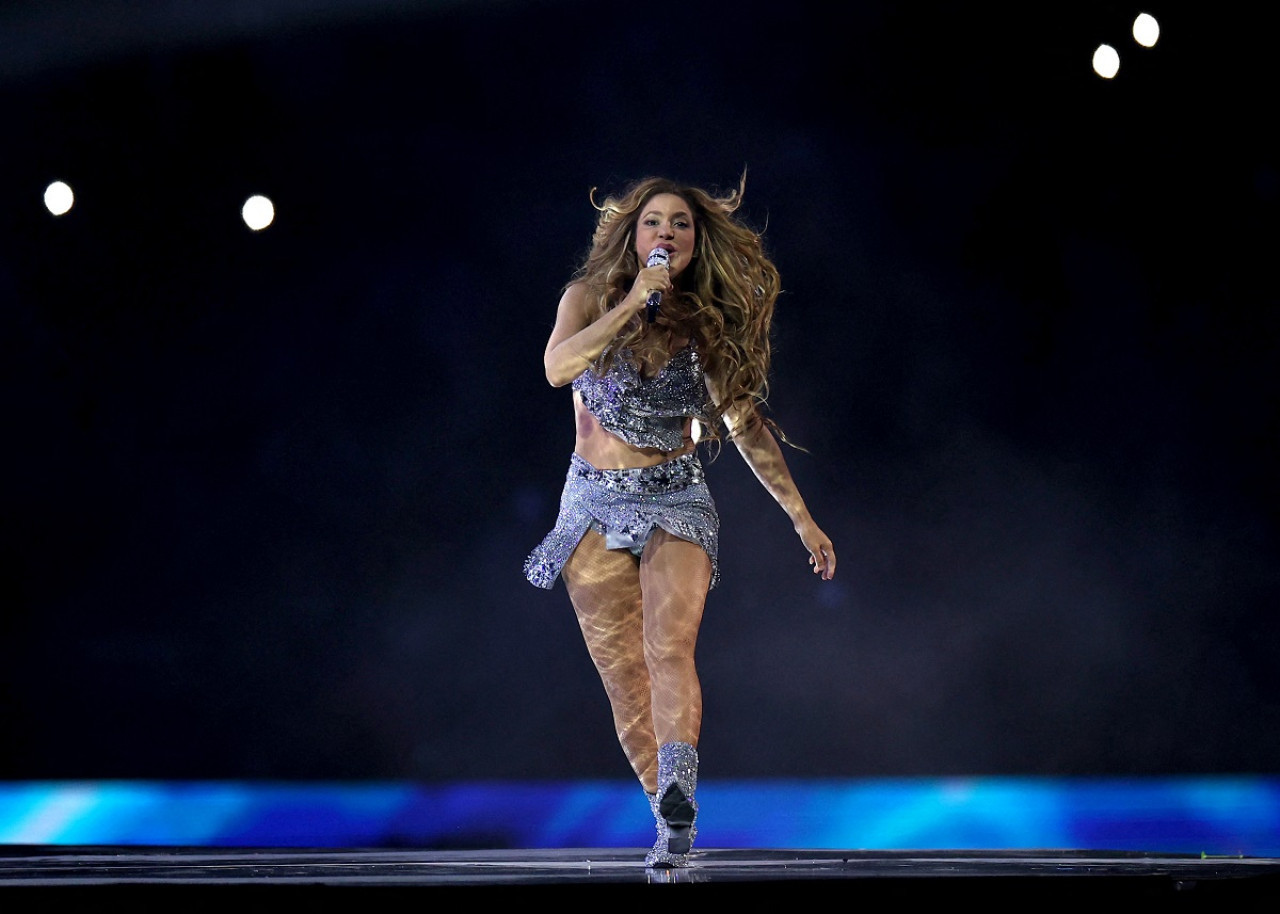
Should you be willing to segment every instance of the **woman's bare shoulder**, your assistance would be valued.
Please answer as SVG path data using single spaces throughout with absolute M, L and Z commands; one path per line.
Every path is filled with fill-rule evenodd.
M 585 309 L 587 298 L 587 289 L 585 281 L 581 280 L 575 280 L 566 285 L 560 300 L 561 307 L 567 304 L 579 309 Z

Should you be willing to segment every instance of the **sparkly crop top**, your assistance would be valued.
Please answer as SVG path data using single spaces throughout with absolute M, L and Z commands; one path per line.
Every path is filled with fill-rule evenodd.
M 705 405 L 708 397 L 698 354 L 692 346 L 687 346 L 672 355 L 667 364 L 652 378 L 644 378 L 625 352 L 616 357 L 608 372 L 599 377 L 590 368 L 572 382 L 572 388 L 579 393 L 583 403 L 603 428 L 634 446 L 673 451 L 683 446 L 685 439 L 685 419 L 692 418 L 706 422 Z

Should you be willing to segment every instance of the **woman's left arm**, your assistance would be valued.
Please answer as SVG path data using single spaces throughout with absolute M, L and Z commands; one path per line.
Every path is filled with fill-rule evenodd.
M 786 512 L 809 555 L 813 571 L 825 580 L 830 580 L 835 573 L 836 558 L 831 540 L 814 522 L 792 477 L 778 441 L 767 425 L 758 419 L 733 435 L 732 439 L 746 462 L 762 485 Z M 741 423 L 739 417 L 726 411 L 725 420 L 731 432 L 736 431 Z

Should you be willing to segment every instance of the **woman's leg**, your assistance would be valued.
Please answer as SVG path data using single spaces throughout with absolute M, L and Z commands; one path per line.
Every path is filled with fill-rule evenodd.
M 694 660 L 696 644 L 712 573 L 710 558 L 699 545 L 679 538 L 659 528 L 654 531 L 646 547 L 640 566 L 639 580 L 643 599 L 644 650 L 652 695 L 652 721 L 657 744 L 683 742 L 697 747 L 702 717 L 702 694 Z
M 589 529 L 561 571 L 590 655 L 600 675 L 610 702 L 616 733 L 625 754 L 646 792 L 654 794 L 657 784 L 657 745 L 654 732 L 649 671 L 646 663 L 644 611 L 637 558 L 628 551 L 606 549 L 603 535 Z
M 647 545 L 639 568 L 644 608 L 644 643 L 652 694 L 652 713 L 658 750 L 657 791 L 650 799 L 657 828 L 657 841 L 646 857 L 647 866 L 675 867 L 687 865 L 696 831 L 697 744 L 701 727 L 702 697 L 694 660 L 696 644 L 712 573 L 711 560 L 699 545 L 681 539 L 661 530 L 655 530 Z

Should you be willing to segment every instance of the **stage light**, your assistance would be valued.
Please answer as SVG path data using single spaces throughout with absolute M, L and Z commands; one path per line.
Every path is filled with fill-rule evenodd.
M 1098 47 L 1093 56 L 1093 67 L 1100 77 L 1109 79 L 1115 76 L 1119 68 L 1119 57 L 1115 49 L 1108 45 L 1104 44 Z
M 266 228 L 274 221 L 274 206 L 270 199 L 261 195 L 254 195 L 247 199 L 242 208 L 242 217 L 246 225 L 253 231 L 259 231 Z
M 1143 13 L 1137 16 L 1133 25 L 1133 35 L 1137 43 L 1145 47 L 1152 47 L 1159 38 L 1159 26 L 1157 20 L 1149 14 Z
M 43 198 L 46 207 L 50 213 L 56 216 L 62 216 L 71 209 L 74 203 L 74 194 L 69 185 L 61 181 L 54 181 L 46 187 Z

